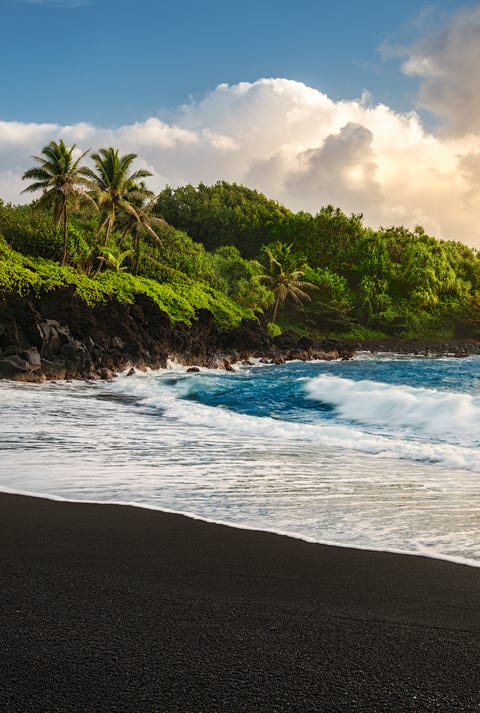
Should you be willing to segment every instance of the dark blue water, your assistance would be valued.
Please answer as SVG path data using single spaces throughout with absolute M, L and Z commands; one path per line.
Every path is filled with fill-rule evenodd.
M 242 370 L 237 374 L 202 373 L 191 380 L 183 398 L 213 407 L 219 407 L 250 416 L 279 418 L 290 421 L 312 423 L 322 420 L 336 420 L 339 415 L 337 405 L 330 400 L 312 399 L 305 387 L 307 381 L 323 375 L 358 382 L 370 381 L 396 386 L 438 391 L 475 397 L 480 394 L 480 358 L 474 357 L 463 359 L 397 358 L 393 359 L 369 358 L 359 360 L 332 362 L 292 362 L 281 367 L 271 366 Z M 171 382 L 173 387 L 177 382 L 174 377 Z M 185 377 L 179 377 L 182 384 Z M 386 418 L 385 427 L 389 425 Z

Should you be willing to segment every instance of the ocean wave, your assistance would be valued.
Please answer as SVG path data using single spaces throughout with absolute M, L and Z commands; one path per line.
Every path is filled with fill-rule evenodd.
M 176 383 L 162 378 L 119 379 L 108 388 L 135 394 L 146 408 L 161 410 L 162 415 L 179 423 L 196 429 L 197 437 L 202 438 L 202 429 L 208 430 L 208 437 L 227 442 L 232 439 L 248 439 L 252 444 L 267 440 L 269 445 L 285 442 L 329 447 L 347 449 L 381 457 L 412 460 L 466 470 L 480 472 L 480 451 L 471 445 L 413 439 L 399 433 L 388 434 L 370 433 L 354 425 L 321 420 L 315 423 L 301 423 L 289 421 L 276 417 L 262 417 L 240 413 L 220 406 L 212 406 L 184 399 L 190 392 L 192 381 L 186 376 Z M 340 408 L 348 403 L 348 411 L 354 413 L 348 398 L 349 392 L 357 394 L 359 404 L 367 398 L 366 393 L 373 393 L 377 386 L 382 394 L 411 391 L 420 399 L 418 392 L 436 393 L 425 390 L 391 386 L 372 382 L 355 382 L 335 377 L 321 377 L 306 382 L 305 388 L 312 398 L 328 399 Z M 377 417 L 376 424 L 382 424 L 388 412 L 394 420 L 396 404 L 394 398 L 382 408 L 383 416 L 375 416 L 375 404 L 372 396 L 372 403 L 364 406 L 366 420 L 368 413 L 372 414 L 369 424 Z
M 470 446 L 478 446 L 480 442 L 480 396 L 474 396 L 470 394 L 401 385 L 395 385 L 367 380 L 358 381 L 326 375 L 322 375 L 308 381 L 304 386 L 309 397 L 334 406 L 336 413 L 343 419 L 366 425 L 392 428 L 412 429 L 418 434 L 452 440 Z

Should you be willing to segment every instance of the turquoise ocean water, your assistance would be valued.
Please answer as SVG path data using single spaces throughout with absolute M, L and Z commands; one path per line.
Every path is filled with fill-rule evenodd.
M 480 565 L 480 357 L 435 359 L 364 354 L 345 362 L 294 362 L 279 366 L 242 366 L 234 373 L 207 371 L 189 373 L 182 367 L 117 379 L 112 383 L 49 383 L 38 385 L 0 382 L 1 425 L 0 438 L 0 489 L 74 500 L 130 503 L 191 514 L 200 518 L 291 534 L 315 541 L 366 548 L 416 553 Z

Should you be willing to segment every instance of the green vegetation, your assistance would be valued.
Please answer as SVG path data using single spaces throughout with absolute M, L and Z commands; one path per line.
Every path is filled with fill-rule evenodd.
M 146 200 L 153 197 L 153 193 L 147 189 L 142 179 L 152 175 L 150 171 L 142 168 L 132 173 L 131 166 L 137 156 L 133 153 L 120 156 L 117 149 L 109 147 L 91 155 L 96 169 L 83 168 L 84 172 L 96 197 L 101 217 L 100 226 L 96 236 L 97 241 L 103 233 L 103 247 L 107 247 L 112 232 L 116 226 L 122 225 L 125 232 L 133 233 L 138 223 L 155 235 L 142 209 Z M 101 250 L 97 260 L 96 276 L 104 263 L 104 252 Z M 135 244 L 137 257 L 135 263 L 138 267 L 139 253 L 139 240 L 138 235 Z M 139 214 L 137 208 L 142 212 L 143 220 Z
M 190 324 L 195 317 L 196 310 L 204 308 L 211 311 L 219 329 L 227 329 L 238 325 L 243 318 L 254 318 L 253 312 L 234 303 L 223 294 L 205 284 L 185 278 L 183 282 L 160 283 L 154 280 L 115 270 L 103 270 L 96 280 L 68 265 L 62 266 L 51 260 L 26 256 L 10 249 L 3 238 L 0 241 L 0 294 L 4 295 L 14 293 L 24 296 L 32 293 L 38 296 L 46 292 L 62 288 L 72 288 L 85 303 L 91 306 L 107 303 L 108 299 L 115 298 L 122 302 L 132 303 L 136 294 L 145 294 L 151 297 L 158 306 L 169 315 L 173 323 L 180 321 Z
M 220 239 L 234 244 L 244 259 L 255 257 L 264 265 L 264 284 L 274 289 L 272 270 L 291 274 L 292 280 L 302 282 L 300 302 L 280 297 L 274 320 L 283 328 L 292 328 L 303 334 L 321 337 L 329 334 L 361 339 L 377 339 L 389 336 L 408 338 L 424 337 L 445 339 L 455 337 L 480 338 L 480 257 L 477 251 L 458 242 L 438 240 L 425 234 L 422 228 L 386 227 L 375 231 L 363 225 L 362 214 L 345 215 L 339 208 L 327 206 L 314 215 L 305 212 L 293 213 L 256 192 L 242 187 L 221 182 L 213 186 L 187 186 L 174 190 L 167 188 L 159 196 L 156 209 L 174 226 L 188 231 L 207 246 L 217 246 Z M 279 251 L 289 251 L 287 266 L 279 258 Z M 252 228 L 245 238 L 249 219 Z
M 47 146 L 42 149 L 43 157 L 33 156 L 34 160 L 40 165 L 27 170 L 24 175 L 23 179 L 34 179 L 32 183 L 24 190 L 28 192 L 43 191 L 42 197 L 38 203 L 53 204 L 53 220 L 55 228 L 63 221 L 63 249 L 61 261 L 61 266 L 65 264 L 67 253 L 68 225 L 68 208 L 69 202 L 87 194 L 82 190 L 82 186 L 90 187 L 90 183 L 85 175 L 87 168 L 78 166 L 85 153 L 74 161 L 73 154 L 77 146 L 73 145 L 69 150 L 61 139 L 58 144 L 53 141 Z
M 156 212 L 170 224 L 186 232 L 196 241 L 202 243 L 207 250 L 214 250 L 225 245 L 233 245 L 239 249 L 243 257 L 253 259 L 257 257 L 263 244 L 284 238 L 279 228 L 284 221 L 294 216 L 289 210 L 254 190 L 242 186 L 221 181 L 212 186 L 206 186 L 202 183 L 196 188 L 190 185 L 173 189 L 168 187 L 158 196 Z
M 39 294 L 59 288 L 71 288 L 90 306 L 112 298 L 131 303 L 137 294 L 147 294 L 175 321 L 192 322 L 198 309 L 209 309 L 222 330 L 238 325 L 242 318 L 262 316 L 273 336 L 288 328 L 317 337 L 332 335 L 371 340 L 387 336 L 440 338 L 465 337 L 480 338 L 480 258 L 477 251 L 458 242 L 435 240 L 420 228 L 389 227 L 373 230 L 364 226 L 361 214 L 348 216 L 330 205 L 315 214 L 292 212 L 254 190 L 221 181 L 213 186 L 167 188 L 156 198 L 143 181 L 151 174 L 145 169 L 133 170 L 136 154 L 120 155 L 116 148 L 103 148 L 92 154 L 93 167 L 81 166 L 86 155 L 60 141 L 48 144 L 34 160 L 37 165 L 25 172 L 24 179 L 31 181 L 25 190 L 42 192 L 38 200 L 28 205 L 13 206 L 0 201 L 0 293 Z
M 280 242 L 276 242 L 264 247 L 263 251 L 267 262 L 266 272 L 262 275 L 263 280 L 272 290 L 274 297 L 274 304 L 270 322 L 275 323 L 280 305 L 289 299 L 300 306 L 306 301 L 311 299 L 304 289 L 317 289 L 315 284 L 299 280 L 304 275 L 304 270 L 299 269 L 298 260 L 292 251 L 293 245 Z

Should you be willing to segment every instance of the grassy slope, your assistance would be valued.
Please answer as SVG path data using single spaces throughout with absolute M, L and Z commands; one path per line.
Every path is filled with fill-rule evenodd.
M 178 272 L 178 281 L 168 284 L 122 272 L 105 271 L 94 280 L 68 266 L 60 267 L 58 263 L 45 259 L 28 257 L 7 248 L 5 242 L 0 242 L 0 295 L 16 293 L 22 296 L 29 294 L 41 295 L 46 292 L 72 285 L 79 297 L 89 305 L 105 303 L 109 298 L 115 298 L 121 302 L 132 303 L 136 294 L 145 294 L 152 298 L 159 308 L 168 314 L 172 323 L 183 322 L 190 324 L 195 317 L 195 310 L 203 308 L 207 309 L 213 314 L 215 322 L 221 331 L 238 326 L 242 319 L 254 317 L 253 311 L 242 308 L 230 300 L 227 296 L 203 283 L 192 280 Z

